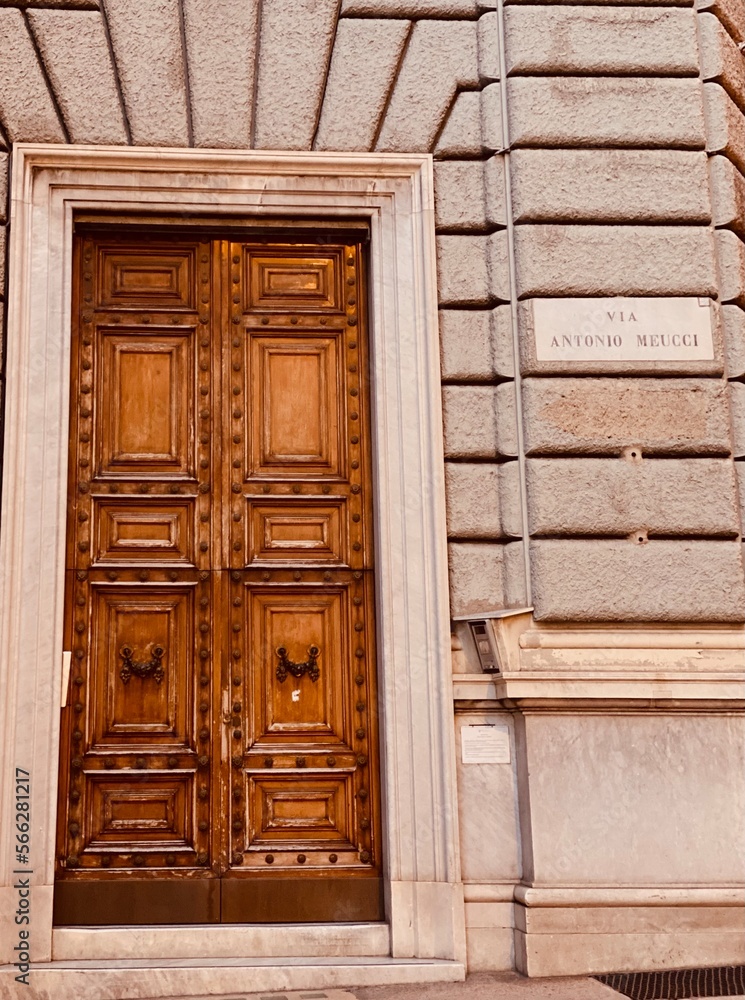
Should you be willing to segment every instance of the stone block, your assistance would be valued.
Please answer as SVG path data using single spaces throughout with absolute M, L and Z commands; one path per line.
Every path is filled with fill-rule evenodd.
M 737 474 L 740 512 L 741 533 L 745 536 L 745 461 L 735 461 L 735 469 Z
M 444 235 L 437 238 L 437 254 L 439 278 L 440 305 L 489 305 L 500 299 L 504 301 L 509 300 L 509 279 L 508 275 L 506 237 L 502 231 L 486 236 L 476 236 Z
M 128 139 L 101 13 L 97 12 L 58 10 L 30 10 L 28 15 L 72 142 L 91 143 L 126 144 Z
M 736 42 L 745 41 L 745 7 L 740 0 L 698 0 L 697 9 L 702 12 L 709 11 L 719 18 Z
M 251 123 L 254 93 L 254 68 L 256 56 L 258 28 L 257 2 L 236 4 L 233 0 L 184 0 L 183 12 L 188 65 L 194 139 L 195 146 L 213 148 L 249 148 L 251 144 Z
M 631 457 L 651 455 L 728 455 L 730 451 L 730 428 L 725 384 L 716 379 L 677 379 L 529 378 L 524 380 L 522 393 L 526 450 L 529 455 L 619 455 L 627 448 Z
M 730 402 L 732 414 L 734 444 L 733 445 L 733 452 L 736 458 L 740 459 L 745 458 L 745 382 L 729 382 Z
M 496 609 L 504 607 L 504 545 L 480 542 L 460 543 L 448 543 L 450 582 L 450 608 L 453 616 Z
M 734 232 L 719 229 L 715 234 L 716 247 L 720 273 L 720 294 L 722 302 L 732 302 L 745 308 L 745 242 Z
M 5 293 L 5 283 L 6 279 L 4 262 L 6 261 L 6 245 L 7 229 L 5 225 L 1 225 L 0 228 L 0 296 L 4 297 Z
M 701 55 L 701 70 L 703 79 L 721 84 L 735 103 L 745 112 L 745 58 L 732 38 L 717 17 L 712 14 L 705 13 L 698 15 Z
M 711 153 L 721 153 L 728 157 L 738 168 L 741 173 L 745 173 L 745 118 L 737 106 L 729 97 L 722 87 L 715 83 L 708 83 L 703 86 L 704 98 L 704 107 L 706 119 L 707 151 Z
M 481 140 L 483 149 L 491 152 L 502 151 L 504 144 L 502 121 L 501 84 L 494 83 L 486 86 L 481 92 L 480 114 L 481 118 Z
M 733 462 L 725 459 L 634 460 L 625 456 L 619 459 L 528 459 L 526 471 L 530 528 L 532 536 L 630 536 L 634 534 L 661 536 L 715 536 L 732 537 L 738 534 L 738 516 Z
M 134 144 L 149 146 L 189 146 L 189 137 L 186 86 L 186 73 L 183 58 L 178 0 L 107 0 L 106 12 L 120 80 Z
M 711 157 L 709 161 L 712 197 L 712 220 L 715 226 L 732 228 L 740 235 L 745 237 L 745 178 L 730 160 L 720 155 Z
M 505 225 L 503 159 L 493 156 L 490 160 L 439 161 L 434 164 L 435 198 L 435 221 L 437 229 L 452 231 L 475 231 L 492 229 L 496 225 Z
M 444 386 L 442 392 L 445 457 L 451 459 L 490 459 L 513 457 L 517 454 L 514 394 L 514 384 L 504 383 L 498 386 Z
M 496 0 L 492 3 L 481 0 L 342 0 L 341 16 L 364 16 L 406 18 L 473 18 L 482 10 L 491 8 L 496 5 Z
M 337 21 L 338 0 L 282 0 L 281 3 L 263 4 L 259 43 L 259 60 L 256 89 L 255 145 L 259 149 L 307 150 L 311 148 L 323 94 L 327 69 Z
M 501 464 L 485 463 L 446 462 L 445 469 L 448 537 L 452 539 L 497 539 L 521 536 L 520 497 L 517 462 Z
M 481 156 L 484 151 L 482 143 L 481 100 L 481 91 L 464 91 L 457 95 L 435 146 L 434 154 L 436 158 L 469 156 L 474 157 Z
M 437 158 L 477 157 L 503 149 L 500 84 L 489 84 L 481 91 L 464 91 L 457 95 L 435 146 L 434 153 Z
M 706 171 L 706 153 L 669 150 L 596 150 L 518 149 L 512 153 L 513 212 L 517 222 L 673 222 L 708 223 L 711 217 Z
M 543 74 L 559 75 L 567 73 L 618 75 L 672 76 L 699 75 L 695 14 L 689 9 L 678 9 L 600 6 L 596 7 L 533 6 L 519 5 L 506 10 L 506 56 L 508 73 Z
M 20 13 L 17 9 L 5 8 L 0 10 L 0 116 L 9 140 L 13 142 L 45 142 L 60 143 L 65 141 L 65 136 L 38 62 L 33 44 Z
M 599 146 L 704 149 L 705 141 L 700 82 L 692 79 L 601 77 L 526 77 L 510 79 L 508 86 L 510 133 L 513 146 L 553 146 L 566 147 Z
M 716 296 L 718 289 L 712 234 L 705 227 L 631 226 L 527 225 L 516 228 L 515 240 L 518 293 L 521 297 L 539 296 L 683 295 Z
M 731 378 L 740 378 L 745 376 L 745 311 L 735 305 L 724 305 L 721 310 L 723 326 L 727 376 Z
M 641 543 L 629 540 L 540 540 L 532 543 L 530 549 L 535 618 L 545 621 L 610 622 L 699 622 L 738 623 L 745 620 L 745 584 L 740 543 L 733 541 L 658 540 Z
M 482 84 L 500 80 L 499 47 L 499 17 L 495 10 L 482 15 L 478 22 L 478 68 L 479 78 Z
M 317 135 L 314 148 L 321 150 L 370 150 L 374 141 L 410 26 L 408 21 L 359 18 L 341 20 L 338 25 Z
M 510 607 L 524 606 L 524 575 L 522 559 L 522 543 L 518 542 L 503 544 L 495 542 L 450 542 L 448 546 L 450 577 L 450 593 L 451 615 L 456 616 Z
M 382 152 L 405 151 L 431 151 L 459 87 L 475 86 L 478 82 L 477 28 L 474 21 L 452 21 L 422 20 L 415 23 L 403 61 L 399 70 L 375 148 Z
M 440 324 L 440 346 L 442 379 L 454 381 L 492 382 L 499 378 L 514 378 L 512 334 L 509 306 L 503 305 L 491 310 L 470 310 L 442 309 L 439 314 Z

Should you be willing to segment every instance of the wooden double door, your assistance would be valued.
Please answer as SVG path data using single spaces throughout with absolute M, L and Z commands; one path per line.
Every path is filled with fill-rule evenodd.
M 71 653 L 69 686 L 62 721 L 55 920 L 59 924 L 382 920 L 368 370 L 362 237 L 338 237 L 193 235 L 164 230 L 124 232 L 113 227 L 77 231 L 75 242 L 65 648 Z

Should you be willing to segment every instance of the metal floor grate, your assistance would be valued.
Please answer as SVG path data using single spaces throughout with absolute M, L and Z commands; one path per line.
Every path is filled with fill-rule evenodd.
M 650 972 L 606 974 L 592 977 L 633 1000 L 685 1000 L 689 998 L 738 996 L 745 995 L 745 965 L 710 968 L 690 969 Z

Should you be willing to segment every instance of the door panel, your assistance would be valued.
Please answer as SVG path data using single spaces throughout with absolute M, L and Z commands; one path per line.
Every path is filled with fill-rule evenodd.
M 121 235 L 88 232 L 75 238 L 74 324 L 65 643 L 74 656 L 68 706 L 63 712 L 55 920 L 59 923 L 250 921 L 381 919 L 382 913 L 367 364 L 360 243 L 316 245 L 285 241 Z

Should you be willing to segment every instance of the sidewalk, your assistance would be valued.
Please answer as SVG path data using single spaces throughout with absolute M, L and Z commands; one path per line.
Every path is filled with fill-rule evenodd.
M 385 986 L 246 994 L 234 993 L 217 996 L 190 998 L 188 1000 L 627 1000 L 621 994 L 589 977 L 540 979 L 529 979 L 514 973 L 476 973 L 468 976 L 465 982 Z M 186 1000 L 175 997 L 171 1000 Z

